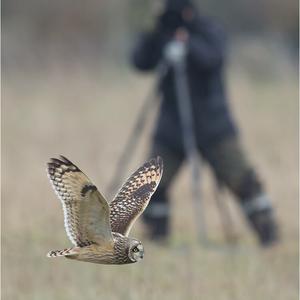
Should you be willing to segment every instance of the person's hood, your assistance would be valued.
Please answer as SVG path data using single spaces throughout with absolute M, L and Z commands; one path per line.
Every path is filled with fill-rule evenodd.
M 165 2 L 165 6 L 164 10 L 166 11 L 181 12 L 184 8 L 189 7 L 194 7 L 193 2 L 190 0 L 166 0 Z

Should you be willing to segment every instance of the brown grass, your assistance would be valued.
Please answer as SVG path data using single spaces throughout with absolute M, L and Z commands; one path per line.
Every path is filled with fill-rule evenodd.
M 203 248 L 195 240 L 194 218 L 190 196 L 188 172 L 184 170 L 174 185 L 172 193 L 174 200 L 171 244 L 168 248 L 154 245 L 143 239 L 143 230 L 139 222 L 132 234 L 144 242 L 146 250 L 144 262 L 128 266 L 103 266 L 58 259 L 48 260 L 45 255 L 51 249 L 67 247 L 70 243 L 64 233 L 62 211 L 46 177 L 45 164 L 50 157 L 63 153 L 85 170 L 102 191 L 110 180 L 127 135 L 133 124 L 145 94 L 149 89 L 151 78 L 141 78 L 125 70 L 107 73 L 71 65 L 66 68 L 52 67 L 43 72 L 21 73 L 8 73 L 3 81 L 2 125 L 3 138 L 2 243 L 2 277 L 3 299 L 51 300 L 56 299 L 133 299 L 203 299 L 234 300 L 297 299 L 298 289 L 298 128 L 297 82 L 288 69 L 278 78 L 252 80 L 237 68 L 231 68 L 229 84 L 231 98 L 235 113 L 242 129 L 244 145 L 266 184 L 276 207 L 281 226 L 282 242 L 278 247 L 265 251 L 258 248 L 230 195 L 226 194 L 240 238 L 240 251 L 234 252 Z M 210 236 L 222 245 L 222 233 L 213 198 L 212 183 L 207 168 L 203 172 L 203 196 L 209 221 Z M 140 147 L 131 164 L 129 174 L 143 161 L 149 133 L 149 127 Z

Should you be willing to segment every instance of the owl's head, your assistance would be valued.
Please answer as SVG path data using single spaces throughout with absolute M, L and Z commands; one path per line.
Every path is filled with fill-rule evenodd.
M 137 262 L 143 259 L 144 253 L 144 248 L 141 242 L 137 240 L 133 239 L 130 242 L 128 255 L 129 259 L 133 262 Z

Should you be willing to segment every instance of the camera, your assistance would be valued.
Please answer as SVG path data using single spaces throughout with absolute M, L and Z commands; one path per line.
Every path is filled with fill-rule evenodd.
M 161 15 L 159 20 L 160 26 L 162 26 L 165 30 L 170 31 L 174 31 L 178 28 L 184 25 L 184 21 L 182 17 L 181 12 L 174 11 L 170 10 L 169 11 L 167 10 Z

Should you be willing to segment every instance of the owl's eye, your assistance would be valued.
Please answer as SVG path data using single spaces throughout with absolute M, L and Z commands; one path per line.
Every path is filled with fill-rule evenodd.
M 139 252 L 139 250 L 136 246 L 135 249 L 134 247 L 132 251 L 136 253 L 137 252 Z

